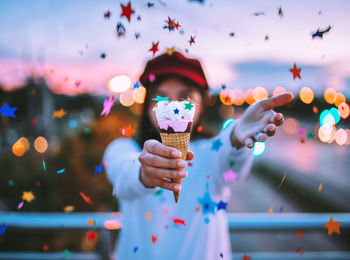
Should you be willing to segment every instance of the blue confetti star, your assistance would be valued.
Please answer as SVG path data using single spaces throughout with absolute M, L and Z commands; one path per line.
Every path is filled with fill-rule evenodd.
M 95 167 L 95 171 L 94 174 L 98 174 L 97 173 L 100 175 L 102 171 L 102 163 L 100 164 Z
M 220 209 L 225 210 L 226 210 L 227 204 L 229 203 L 226 203 L 221 200 L 220 200 L 217 206 L 217 210 L 219 211 Z
M 5 102 L 2 108 L 0 108 L 0 114 L 4 117 L 9 117 L 16 118 L 15 114 L 14 113 L 17 109 L 16 107 L 12 107 L 12 108 L 6 103 Z
M 202 210 L 202 214 L 204 214 L 205 215 L 210 213 L 214 215 L 215 213 L 215 209 L 217 205 L 217 203 L 212 200 L 210 195 L 208 191 L 206 191 L 203 197 L 204 198 L 199 198 L 198 200 L 201 205 Z
M 133 248 L 134 253 L 136 253 L 138 250 L 138 246 L 137 246 Z
M 160 102 L 161 101 L 168 101 L 169 103 L 169 97 L 165 97 L 157 96 L 157 97 L 152 99 L 152 100 Z
M 139 88 L 140 85 L 138 81 L 137 80 L 133 87 L 135 90 L 135 88 Z
M 223 253 L 221 251 L 220 256 L 222 259 L 223 257 Z
M 6 225 L 5 223 L 1 225 L 0 228 L 0 235 L 3 235 L 8 226 L 9 225 Z
M 174 111 L 175 114 L 179 114 L 179 110 L 176 108 Z
M 66 169 L 65 168 L 63 169 L 59 170 L 58 169 L 57 174 L 64 173 Z
M 218 151 L 223 144 L 221 140 L 220 139 L 216 139 L 218 140 L 215 140 L 212 144 L 211 150 L 213 150 Z

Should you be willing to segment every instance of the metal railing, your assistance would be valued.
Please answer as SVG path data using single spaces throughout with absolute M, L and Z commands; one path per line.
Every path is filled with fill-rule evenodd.
M 102 259 L 110 259 L 113 253 L 113 247 L 111 239 L 111 231 L 105 228 L 105 221 L 110 220 L 120 221 L 122 217 L 118 214 L 108 213 L 36 213 L 0 212 L 0 224 L 4 223 L 11 229 L 15 229 L 21 232 L 28 230 L 88 230 L 93 229 L 99 233 L 101 238 L 99 241 L 100 245 L 100 251 L 95 253 L 71 253 L 69 259 Z M 341 228 L 346 229 L 350 228 L 350 213 L 276 213 L 272 214 L 262 213 L 228 213 L 228 223 L 230 230 L 271 230 L 325 229 L 324 224 L 329 221 L 331 215 L 336 222 L 342 222 Z M 64 252 L 47 253 L 37 252 L 0 252 L 0 259 L 65 259 Z M 302 259 L 350 259 L 350 252 L 330 252 L 305 252 Z M 296 259 L 296 252 L 257 252 L 249 254 L 253 259 Z M 233 253 L 233 259 L 240 259 L 244 253 Z M 90 226 L 87 221 L 94 218 L 94 225 Z

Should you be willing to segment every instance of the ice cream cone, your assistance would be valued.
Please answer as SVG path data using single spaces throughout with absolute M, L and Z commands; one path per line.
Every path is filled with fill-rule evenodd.
M 190 139 L 190 133 L 160 133 L 162 141 L 162 143 L 166 145 L 174 148 L 178 150 L 182 153 L 181 159 L 186 160 L 188 150 L 188 146 Z M 173 191 L 175 201 L 177 204 L 180 193 L 180 191 Z M 170 180 L 174 183 L 180 184 L 182 183 L 182 179 L 180 178 L 178 179 L 172 179 Z

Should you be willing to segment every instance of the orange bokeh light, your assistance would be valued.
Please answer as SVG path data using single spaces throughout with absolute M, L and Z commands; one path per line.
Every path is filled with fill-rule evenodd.
M 230 89 L 224 88 L 226 89 L 222 89 L 220 93 L 220 99 L 223 104 L 228 105 L 232 105 L 232 104 L 235 99 L 235 93 Z
M 307 87 L 304 87 L 300 90 L 299 95 L 300 98 L 304 103 L 309 104 L 313 101 L 314 97 L 314 94 L 311 88 Z
M 332 88 L 327 88 L 324 92 L 324 98 L 327 103 L 332 104 L 333 104 L 335 100 L 336 90 Z
M 133 92 L 131 91 L 126 91 L 122 93 L 119 98 L 120 103 L 124 106 L 128 107 L 134 104 L 135 101 L 133 97 Z
M 284 122 L 282 126 L 285 133 L 289 135 L 295 135 L 297 132 L 299 128 L 299 124 L 297 120 L 293 118 L 287 118 Z
M 338 108 L 338 111 L 341 118 L 344 119 L 348 118 L 348 117 L 350 113 L 350 109 L 349 104 L 348 104 L 344 102 L 340 104 Z
M 276 96 L 283 93 L 288 92 L 282 87 L 279 86 L 275 87 L 273 92 L 273 96 Z
M 140 88 L 135 88 L 132 93 L 133 99 L 134 99 L 136 103 L 140 104 L 144 103 L 144 102 L 146 95 L 146 88 L 142 86 L 138 87 Z
M 233 100 L 233 104 L 239 106 L 243 105 L 245 101 L 244 93 L 243 91 L 239 89 L 235 89 L 234 92 L 235 99 Z
M 12 149 L 12 151 L 15 156 L 20 157 L 25 153 L 26 149 L 25 150 L 25 145 L 21 142 L 17 141 L 13 144 Z
M 268 93 L 266 89 L 262 87 L 259 86 L 257 87 L 253 90 L 253 96 L 254 98 L 257 102 L 261 100 L 269 98 L 268 97 Z
M 338 92 L 337 92 L 335 96 L 335 98 L 334 103 L 336 107 L 339 107 L 341 103 L 344 103 L 342 102 L 346 103 L 346 99 L 344 95 L 342 93 Z
M 248 89 L 245 93 L 245 100 L 247 104 L 251 105 L 256 102 L 253 96 L 253 89 Z
M 34 142 L 34 147 L 37 152 L 42 153 L 46 152 L 46 151 L 48 147 L 48 143 L 46 139 L 44 137 L 40 136 L 36 138 Z

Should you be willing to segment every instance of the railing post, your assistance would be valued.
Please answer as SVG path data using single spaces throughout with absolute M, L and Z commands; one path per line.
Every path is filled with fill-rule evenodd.
M 106 260 L 110 260 L 111 258 L 111 249 L 112 251 L 111 242 L 111 235 L 110 231 L 103 228 L 100 230 L 101 240 L 101 252 L 100 250 L 101 259 Z

